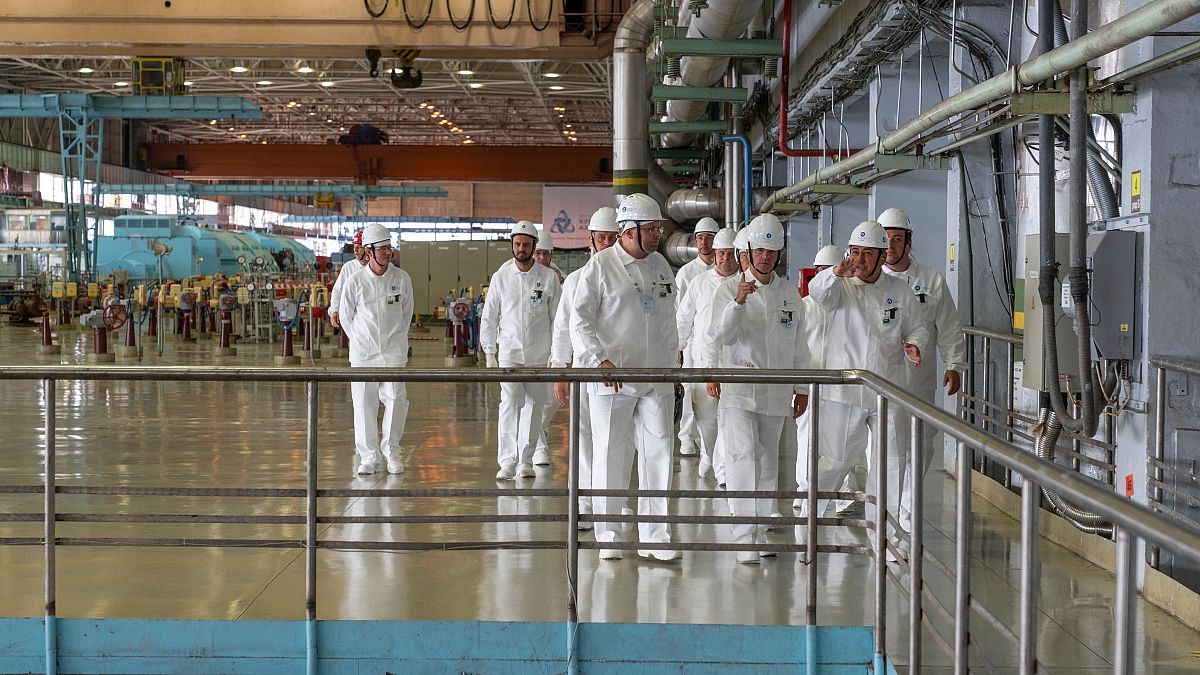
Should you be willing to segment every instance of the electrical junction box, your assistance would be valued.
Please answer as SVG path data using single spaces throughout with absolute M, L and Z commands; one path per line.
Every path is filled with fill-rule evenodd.
M 1087 248 L 1091 273 L 1090 308 L 1093 340 L 1098 357 L 1113 360 L 1136 360 L 1140 353 L 1139 319 L 1140 311 L 1138 300 L 1142 283 L 1140 237 L 1137 232 L 1125 230 L 1107 230 L 1088 234 Z
M 1054 322 L 1052 326 L 1045 326 L 1043 318 L 1043 306 L 1038 294 L 1040 270 L 1040 235 L 1028 235 L 1025 240 L 1024 329 L 1023 341 L 1024 355 L 1024 367 L 1022 373 L 1022 383 L 1025 388 L 1046 392 L 1049 388 L 1044 365 L 1044 331 L 1050 329 L 1055 330 L 1060 378 L 1064 378 L 1059 385 L 1064 390 L 1079 390 L 1079 378 L 1077 338 L 1073 328 L 1071 318 L 1064 313 L 1062 305 L 1062 285 L 1059 279 L 1053 280 Z M 1056 257 L 1059 264 L 1059 277 L 1065 277 L 1069 267 L 1069 236 L 1065 234 L 1056 234 Z

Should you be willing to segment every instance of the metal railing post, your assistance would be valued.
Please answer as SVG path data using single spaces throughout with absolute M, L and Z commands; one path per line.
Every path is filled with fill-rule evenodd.
M 577 585 L 579 565 L 579 463 L 579 437 L 581 384 L 573 381 L 570 385 L 569 403 L 568 492 L 567 572 L 567 606 L 568 616 L 567 639 L 567 671 L 569 675 L 577 675 L 579 671 L 578 656 L 578 618 Z
M 1033 675 L 1036 671 L 1037 594 L 1039 581 L 1037 562 L 1038 519 L 1040 490 L 1038 485 L 1029 474 L 1023 474 L 1021 514 L 1021 547 L 1019 646 L 1019 675 Z
M 1015 381 L 1015 344 L 1011 342 L 1006 342 L 1007 361 L 1008 371 L 1006 383 L 1006 425 L 1005 440 L 1011 444 L 1015 438 L 1013 429 L 1015 422 L 1013 414 L 1015 403 L 1014 397 Z M 1011 487 L 1011 468 L 1003 467 L 1003 484 L 1005 488 Z
M 991 397 L 990 387 L 991 371 L 991 338 L 984 336 L 983 341 L 982 387 L 981 398 L 984 413 L 982 421 L 982 429 L 986 432 L 990 430 L 990 423 L 988 418 L 992 412 L 990 407 Z
M 971 492 L 972 470 L 970 461 L 971 449 L 960 440 L 957 444 L 957 458 L 956 545 L 955 549 L 956 585 L 954 620 L 954 661 L 955 675 L 968 675 L 970 575 L 970 545 L 972 520 L 971 507 Z
M 922 543 L 923 496 L 922 447 L 921 441 L 922 423 L 920 418 L 911 414 L 909 474 L 911 502 L 910 507 L 910 523 L 909 582 L 910 605 L 909 646 L 909 672 L 921 673 L 922 653 L 921 655 L 923 606 L 922 591 L 923 586 Z
M 56 430 L 55 426 L 56 392 L 55 380 L 46 377 L 43 381 L 43 390 L 45 398 L 44 421 L 46 436 L 44 466 L 45 477 L 44 482 L 44 583 L 45 617 L 44 633 L 45 637 L 45 669 L 47 675 L 56 675 L 57 669 L 56 584 Z
M 1133 663 L 1136 652 L 1136 644 L 1134 640 L 1134 632 L 1136 584 L 1135 574 L 1136 566 L 1135 555 L 1137 537 L 1125 529 L 1118 527 L 1115 532 L 1117 549 L 1116 562 L 1116 589 L 1113 636 L 1114 646 L 1113 671 L 1114 675 L 1129 675 L 1134 671 Z
M 876 674 L 886 672 L 885 665 L 886 641 L 887 535 L 887 478 L 886 473 L 888 410 L 888 399 L 882 394 L 877 394 L 876 401 L 877 419 L 874 443 L 876 473 L 875 546 L 875 607 L 874 666 Z
M 1166 370 L 1161 367 L 1156 367 L 1156 378 L 1155 425 L 1153 446 L 1154 458 L 1156 462 L 1151 473 L 1155 481 L 1149 493 L 1153 497 L 1151 508 L 1161 512 L 1163 493 L 1161 486 L 1163 475 L 1161 463 L 1165 461 L 1165 434 L 1166 398 Z M 1160 548 L 1156 545 L 1152 545 L 1150 549 L 1150 565 L 1155 569 L 1159 569 L 1160 563 Z
M 809 441 L 807 450 L 809 471 L 808 492 L 806 496 L 807 508 L 805 562 L 806 560 L 806 669 L 809 675 L 815 675 L 817 670 L 817 589 L 818 507 L 818 473 L 820 414 L 820 384 L 810 384 L 809 401 Z
M 306 574 L 305 593 L 306 641 L 306 671 L 308 675 L 317 675 L 318 666 L 316 594 L 317 550 L 318 454 L 317 429 L 318 413 L 318 382 L 310 380 L 306 384 L 307 470 L 305 568 Z

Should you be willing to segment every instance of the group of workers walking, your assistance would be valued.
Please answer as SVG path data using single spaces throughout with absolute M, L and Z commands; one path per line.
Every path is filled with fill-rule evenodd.
M 616 208 L 600 208 L 588 223 L 591 260 L 564 278 L 551 262 L 549 236 L 523 220 L 511 229 L 512 258 L 493 273 L 481 316 L 480 343 L 489 368 L 642 368 L 868 369 L 931 401 L 936 393 L 936 346 L 945 364 L 942 381 L 948 396 L 958 392 L 966 349 L 957 312 L 942 275 L 912 259 L 912 225 L 902 210 L 892 208 L 852 229 L 844 256 L 832 245 L 819 250 L 807 297 L 776 271 L 785 242 L 784 226 L 773 214 L 760 215 L 737 233 L 706 217 L 695 226 L 697 258 L 675 273 L 658 250 L 663 230 L 659 205 L 646 194 L 632 194 Z M 880 423 L 874 403 L 859 385 L 821 386 L 817 467 L 807 466 L 809 388 L 802 385 L 715 383 L 687 385 L 678 436 L 682 455 L 699 455 L 699 476 L 735 491 L 778 491 L 781 447 L 794 440 L 798 448 L 795 478 L 800 492 L 814 479 L 820 491 L 838 491 L 859 466 L 867 468 L 869 489 L 878 470 L 867 449 Z M 639 490 L 668 491 L 676 437 L 674 386 L 670 383 L 589 382 L 579 402 L 579 484 L 597 490 L 628 490 L 635 462 Z M 330 313 L 351 338 L 351 366 L 404 366 L 407 360 L 407 328 L 413 309 L 409 276 L 390 263 L 392 243 L 385 227 L 370 225 L 362 231 L 360 265 L 348 264 L 335 285 Z M 566 383 L 502 383 L 497 440 L 498 481 L 534 478 L 534 466 L 551 462 L 545 441 L 550 418 L 570 397 Z M 375 473 L 382 453 L 389 473 L 401 472 L 399 441 L 408 407 L 403 384 L 357 384 L 353 385 L 359 474 Z M 905 531 L 909 526 L 908 471 L 922 477 L 932 456 L 931 438 L 922 439 L 924 466 L 910 468 L 908 423 L 900 411 L 888 411 L 886 458 L 888 507 Z M 775 499 L 728 499 L 732 516 L 778 517 Z M 580 513 L 617 514 L 625 504 L 624 497 L 581 497 Z M 767 525 L 733 524 L 733 541 L 750 547 L 767 543 Z M 638 524 L 638 541 L 650 544 L 670 543 L 671 531 L 665 523 Z M 639 497 L 636 510 L 640 516 L 667 516 L 666 497 Z M 621 542 L 622 524 L 597 519 L 594 525 L 597 542 Z M 666 561 L 680 558 L 678 550 L 638 549 L 641 557 Z M 742 551 L 737 561 L 751 565 L 772 552 Z M 621 559 L 622 549 L 604 547 L 599 554 L 604 561 Z M 382 440 L 374 420 L 381 402 L 384 408 Z M 818 515 L 835 506 L 821 501 Z M 793 505 L 804 516 L 805 501 Z

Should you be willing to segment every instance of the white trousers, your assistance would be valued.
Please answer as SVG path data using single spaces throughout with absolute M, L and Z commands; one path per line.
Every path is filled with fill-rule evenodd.
M 785 420 L 784 416 L 764 415 L 750 411 L 733 408 L 720 408 L 720 413 L 727 454 L 727 489 L 733 491 L 774 491 L 778 489 L 778 478 L 780 443 Z M 728 502 L 732 516 L 753 517 L 769 517 L 776 509 L 776 499 L 731 498 Z M 767 525 L 739 524 L 731 525 L 734 543 L 745 544 L 765 543 Z
M 643 490 L 669 490 L 672 461 L 673 396 L 650 393 L 639 396 L 616 393 L 590 396 L 590 409 L 593 457 L 591 484 L 594 489 L 624 489 L 628 487 L 636 444 L 639 488 Z M 670 531 L 665 523 L 639 523 L 639 540 L 645 542 L 670 542 Z M 641 515 L 666 515 L 668 500 L 663 497 L 640 497 L 637 511 Z M 596 522 L 595 539 L 601 542 L 620 541 L 622 524 L 614 522 Z M 595 497 L 592 502 L 596 513 L 619 514 L 626 501 L 621 497 Z M 630 428 L 632 427 L 634 444 L 630 444 Z
M 699 437 L 695 415 L 693 396 L 698 387 L 702 392 L 706 385 L 695 383 L 683 383 L 684 393 L 678 437 L 680 441 L 681 450 L 689 450 L 689 444 L 694 445 Z M 694 364 L 689 349 L 684 349 L 683 354 L 683 360 L 682 367 L 687 368 L 692 368 Z
M 700 436 L 701 458 L 711 464 L 715 470 L 719 467 L 718 475 L 724 475 L 725 464 L 724 457 L 716 452 L 718 433 L 718 400 L 708 395 L 706 385 L 699 384 L 690 390 L 690 394 L 685 400 L 691 401 L 694 418 L 694 423 Z
M 351 382 L 353 409 L 355 448 L 361 463 L 379 463 L 381 451 L 384 457 L 394 460 L 400 457 L 400 441 L 404 431 L 409 409 L 405 383 L 391 382 Z M 378 413 L 381 402 L 384 409 L 381 440 Z
M 502 467 L 508 464 L 532 464 L 532 458 L 541 426 L 542 416 L 552 397 L 552 385 L 548 383 L 521 382 L 502 382 L 499 409 L 497 458 L 498 464 Z M 500 360 L 499 366 L 503 368 L 521 368 L 524 364 Z
M 816 478 L 819 491 L 838 491 L 856 465 L 866 464 L 869 468 L 867 482 L 867 493 L 876 495 L 877 471 L 886 471 L 887 511 L 901 518 L 902 482 L 907 469 L 907 444 L 901 442 L 910 417 L 906 414 L 889 411 L 887 422 L 887 443 L 886 466 L 881 467 L 874 461 L 867 462 L 866 453 L 870 447 L 874 453 L 872 440 L 879 423 L 877 411 L 837 402 L 822 401 L 820 405 L 819 438 L 819 457 Z M 818 516 L 824 515 L 829 504 L 825 499 L 818 503 Z M 868 504 L 866 510 L 868 518 L 875 518 L 875 506 Z
M 548 434 L 551 423 L 558 410 L 556 403 L 551 400 L 551 404 L 544 407 L 539 431 L 537 441 L 535 447 L 535 451 L 544 451 L 548 453 Z M 529 406 L 528 401 L 525 405 Z

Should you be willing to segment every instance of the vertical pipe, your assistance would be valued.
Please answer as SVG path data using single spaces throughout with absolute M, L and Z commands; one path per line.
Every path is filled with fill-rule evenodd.
M 911 520 L 909 567 L 909 589 L 911 606 L 909 632 L 909 671 L 915 673 L 921 672 L 922 657 L 921 659 L 923 605 L 922 590 L 923 586 L 922 543 L 923 496 L 922 451 L 922 420 L 914 414 L 911 418 L 909 471 L 911 502 L 910 506 Z
M 1022 476 L 1021 533 L 1020 607 L 1019 634 L 1019 675 L 1035 675 L 1036 665 L 1037 595 L 1039 580 L 1037 556 L 1039 500 L 1040 488 L 1031 475 L 1026 474 Z
M 568 625 L 567 630 L 567 675 L 577 675 L 579 671 L 577 638 L 578 632 L 577 584 L 579 564 L 579 538 L 578 534 L 579 512 L 579 424 L 581 387 L 579 382 L 571 382 L 570 387 L 569 432 L 568 526 L 567 557 L 568 584 L 567 595 Z
M 43 393 L 45 398 L 44 423 L 46 436 L 44 466 L 44 556 L 45 642 L 45 669 L 47 675 L 56 675 L 57 669 L 56 588 L 56 535 L 55 531 L 56 515 L 55 497 L 56 493 L 56 430 L 55 425 L 56 385 L 54 379 L 46 378 L 43 382 Z
M 1014 398 L 1015 376 L 1015 344 L 1007 341 L 1006 346 L 1008 370 L 1006 384 L 1006 425 L 1005 440 L 1010 443 L 1014 440 L 1014 433 L 1013 429 L 1015 421 L 1013 413 L 1015 403 Z M 1008 489 L 1011 485 L 1011 469 L 1004 467 L 1003 472 L 1003 486 Z
M 956 574 L 954 661 L 955 675 L 968 675 L 970 574 L 971 506 L 971 490 L 972 470 L 970 460 L 971 451 L 964 442 L 958 441 L 957 446 L 958 453 L 957 457 Z
M 816 624 L 817 578 L 817 569 L 816 565 L 818 538 L 818 503 L 817 494 L 820 487 L 817 483 L 815 470 L 817 466 L 820 422 L 820 384 L 810 384 L 809 405 L 809 438 L 808 457 L 810 472 L 807 498 L 806 547 L 805 555 L 806 569 L 806 623 L 811 626 Z
M 1136 585 L 1135 575 L 1136 565 L 1135 557 L 1136 537 L 1123 528 L 1118 527 L 1115 531 L 1117 549 L 1116 568 L 1116 590 L 1113 637 L 1114 644 L 1113 675 L 1129 675 L 1134 672 L 1133 662 L 1136 655 L 1136 644 L 1134 640 L 1135 601 Z
M 1157 483 L 1149 492 L 1153 499 L 1153 507 L 1157 510 L 1162 511 L 1162 502 L 1163 494 L 1160 486 L 1163 478 L 1161 463 L 1165 461 L 1165 417 L 1167 404 L 1166 399 L 1166 372 L 1165 368 L 1157 367 L 1156 371 L 1155 424 L 1153 452 L 1156 463 L 1153 468 L 1152 475 Z M 1155 569 L 1159 569 L 1160 561 L 1160 548 L 1155 544 L 1150 550 L 1150 565 Z
M 318 416 L 318 382 L 309 380 L 306 384 L 307 410 L 306 416 L 307 438 L 306 538 L 305 552 L 306 556 L 305 609 L 306 621 L 306 675 L 317 675 L 317 630 L 316 598 L 317 506 L 318 462 L 317 426 Z
M 874 666 L 876 674 L 885 672 L 886 635 L 887 533 L 887 478 L 886 474 L 888 410 L 888 401 L 883 394 L 878 394 L 876 400 L 877 420 L 874 443 L 876 475 L 875 493 L 876 497 L 875 520 L 875 607 Z

